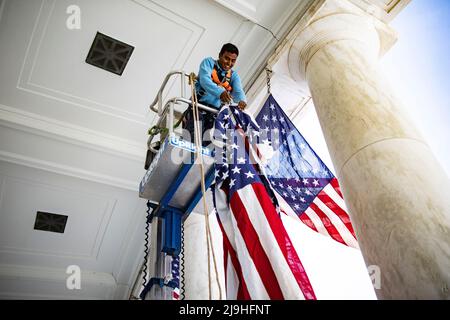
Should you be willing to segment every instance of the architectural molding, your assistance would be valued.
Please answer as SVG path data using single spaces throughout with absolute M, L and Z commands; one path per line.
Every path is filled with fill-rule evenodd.
M 28 167 L 42 170 L 58 174 L 86 180 L 111 186 L 135 192 L 138 192 L 138 184 L 136 181 L 126 180 L 81 169 L 52 162 L 42 160 L 0 150 L 0 161 L 3 161 Z
M 390 22 L 404 7 L 412 1 L 410 0 L 349 0 L 354 4 L 371 15 L 384 22 Z
M 283 16 L 278 19 L 276 24 L 270 29 L 274 34 L 278 36 L 279 42 L 269 33 L 265 36 L 265 40 L 261 42 L 259 46 L 255 49 L 251 48 L 253 52 L 262 52 L 252 59 L 253 63 L 249 64 L 247 70 L 259 70 L 259 72 L 248 72 L 242 77 L 243 83 L 247 90 L 253 82 L 257 81 L 258 76 L 263 72 L 268 60 L 279 45 L 283 43 L 285 34 L 288 34 L 304 15 L 308 13 L 312 4 L 318 1 L 324 1 L 322 0 L 308 0 L 297 5 L 294 1 L 290 9 L 286 10 Z M 253 28 L 252 31 L 255 32 L 257 28 Z
M 254 5 L 247 0 L 214 0 L 215 2 L 228 9 L 240 16 L 251 21 L 251 22 L 256 23 L 258 22 L 257 9 Z
M 1 22 L 3 15 L 4 9 L 6 2 L 6 0 L 0 0 L 0 22 Z
M 145 145 L 137 143 L 133 141 L 113 136 L 89 129 L 29 112 L 19 109 L 0 104 L 0 124 L 47 137 L 54 139 L 58 139 L 70 144 L 78 145 L 98 151 L 108 153 L 118 157 L 129 159 L 141 163 L 144 158 Z

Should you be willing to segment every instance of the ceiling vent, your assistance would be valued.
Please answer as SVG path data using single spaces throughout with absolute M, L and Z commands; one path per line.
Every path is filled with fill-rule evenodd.
M 38 211 L 36 217 L 34 228 L 35 230 L 39 230 L 60 233 L 64 233 L 67 220 L 68 216 Z
M 132 54 L 134 47 L 98 32 L 96 36 L 86 59 L 87 63 L 121 76 Z

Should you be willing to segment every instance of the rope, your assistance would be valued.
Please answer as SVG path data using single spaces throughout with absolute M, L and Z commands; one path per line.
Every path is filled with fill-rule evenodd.
M 161 133 L 166 134 L 168 133 L 169 129 L 164 127 L 160 127 L 156 125 L 154 126 L 148 130 L 148 134 L 154 136 Z
M 218 285 L 219 291 L 219 299 L 222 300 L 222 291 L 219 279 L 215 254 L 210 228 L 209 219 L 209 212 L 206 200 L 205 194 L 206 194 L 204 165 L 203 160 L 203 155 L 201 151 L 202 146 L 201 139 L 201 133 L 199 125 L 199 114 L 197 97 L 196 92 L 194 85 L 195 78 L 195 74 L 191 73 L 189 77 L 189 82 L 191 86 L 193 107 L 195 139 L 197 154 L 197 158 L 200 162 L 201 178 L 202 199 L 203 203 L 204 212 L 205 220 L 205 226 L 207 247 L 208 267 L 208 280 L 209 296 L 209 300 L 211 300 L 211 277 L 210 254 L 212 253 L 214 269 L 215 271 L 216 281 Z
M 200 138 L 199 118 L 197 100 L 196 92 L 194 86 L 194 76 L 192 73 L 189 78 L 189 82 L 191 86 L 192 96 L 193 113 L 194 127 L 194 138 L 196 146 L 197 156 L 197 161 L 199 160 L 202 165 L 202 156 L 201 150 L 199 146 L 201 145 Z M 211 300 L 211 286 L 210 263 L 210 244 L 208 234 L 208 223 L 207 212 L 203 214 L 205 214 L 205 228 L 206 234 L 207 252 L 208 274 L 208 278 L 209 300 Z M 200 164 L 201 175 L 201 179 L 203 176 L 202 166 Z M 202 185 L 202 193 L 203 191 L 203 183 Z
M 165 127 L 162 127 L 155 125 L 148 130 L 148 134 L 151 135 L 155 136 L 158 134 L 167 134 L 169 131 L 169 129 Z M 186 110 L 182 115 L 178 121 L 173 125 L 173 129 L 176 129 L 182 122 L 184 118 L 189 110 Z

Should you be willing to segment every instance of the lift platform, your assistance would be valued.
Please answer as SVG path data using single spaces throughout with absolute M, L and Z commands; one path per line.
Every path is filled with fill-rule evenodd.
M 194 164 L 194 157 L 197 152 L 194 144 L 173 133 L 162 143 L 158 152 L 154 157 L 150 166 L 140 184 L 140 197 L 158 203 L 177 208 L 187 209 L 194 199 L 196 194 L 200 189 L 200 169 L 198 164 Z M 203 155 L 204 167 L 206 173 L 212 168 L 213 162 L 213 151 L 203 146 L 200 151 Z

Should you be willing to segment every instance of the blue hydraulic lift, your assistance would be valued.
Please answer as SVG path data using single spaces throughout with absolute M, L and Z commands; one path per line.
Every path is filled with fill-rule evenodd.
M 166 160 L 166 156 L 171 154 L 179 148 L 179 143 L 172 143 L 180 140 L 177 136 L 172 136 L 167 139 L 160 154 L 161 156 L 154 159 L 155 165 L 150 167 L 146 175 L 141 183 L 140 192 L 141 197 L 154 201 L 147 202 L 152 210 L 147 222 L 152 224 L 155 218 L 159 218 L 161 225 L 156 235 L 152 237 L 153 247 L 155 242 L 159 242 L 157 246 L 161 250 L 157 255 L 157 260 L 163 261 L 161 255 L 167 255 L 175 258 L 179 256 L 181 249 L 181 242 L 182 224 L 200 201 L 203 195 L 200 183 L 200 178 L 198 165 L 194 164 L 193 158 L 194 150 L 181 149 L 191 161 L 177 165 Z M 172 288 L 176 285 L 172 282 L 164 282 L 164 268 L 160 268 L 158 276 L 153 272 L 153 276 L 146 284 L 141 293 L 141 298 L 144 299 L 156 283 L 162 290 L 164 286 Z M 208 170 L 205 179 L 205 186 L 206 190 L 210 187 L 214 179 L 214 169 L 212 164 L 213 156 L 209 149 L 203 148 L 204 158 L 210 158 L 206 162 Z M 155 195 L 150 190 L 155 183 L 166 184 L 167 187 L 159 201 L 155 200 Z M 155 180 L 162 175 L 173 178 L 164 182 Z M 174 170 L 178 170 L 175 175 L 171 174 Z M 182 144 L 187 145 L 186 140 Z M 190 147 L 194 148 L 193 143 Z
M 144 268 L 149 271 L 150 280 L 146 282 L 140 295 L 141 299 L 170 299 L 170 295 L 174 285 L 173 281 L 167 281 L 170 276 L 169 262 L 180 255 L 182 244 L 182 225 L 189 215 L 199 204 L 203 194 L 201 189 L 200 170 L 199 165 L 193 161 L 198 151 L 193 143 L 182 138 L 181 134 L 174 131 L 175 106 L 182 104 L 189 106 L 192 102 L 185 97 L 185 80 L 189 75 L 181 71 L 175 71 L 168 74 L 150 108 L 158 113 L 159 119 L 155 127 L 162 128 L 167 128 L 167 134 L 159 139 L 163 142 L 158 144 L 158 149 L 152 141 L 156 135 L 150 133 L 146 163 L 146 173 L 140 184 L 139 191 L 140 197 L 148 200 L 148 208 L 151 212 L 147 219 L 147 223 L 151 225 L 151 237 L 150 252 L 146 253 L 150 257 Z M 203 157 L 205 177 L 205 187 L 207 191 L 214 179 L 213 150 L 201 146 Z M 169 99 L 163 104 L 162 100 L 163 90 L 171 76 L 180 76 L 181 82 L 181 97 Z M 207 111 L 216 113 L 218 111 L 199 104 L 199 108 Z

